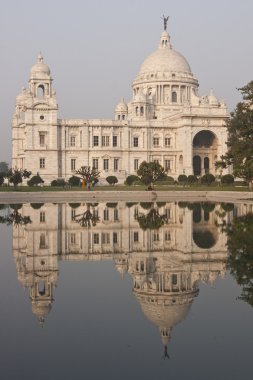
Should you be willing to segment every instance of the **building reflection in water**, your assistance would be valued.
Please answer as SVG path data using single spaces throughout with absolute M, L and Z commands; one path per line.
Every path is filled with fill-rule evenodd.
M 16 226 L 13 230 L 13 252 L 16 263 L 18 279 L 22 286 L 29 289 L 32 311 L 42 325 L 52 307 L 54 286 L 56 286 L 58 275 L 58 261 L 114 260 L 116 268 L 122 275 L 128 273 L 133 279 L 133 293 L 140 305 L 145 317 L 158 327 L 165 350 L 165 357 L 168 357 L 167 348 L 173 327 L 185 319 L 190 310 L 193 300 L 198 294 L 198 287 L 201 282 L 213 284 L 215 280 L 225 275 L 227 255 L 227 237 L 220 227 L 229 221 L 233 212 L 225 212 L 220 205 L 159 203 L 119 203 L 81 204 L 26 204 L 18 211 L 22 217 L 29 216 L 31 223 Z

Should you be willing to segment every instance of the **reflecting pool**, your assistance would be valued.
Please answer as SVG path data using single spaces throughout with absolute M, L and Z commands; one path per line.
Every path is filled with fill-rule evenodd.
M 141 202 L 46 204 L 41 203 L 0 205 L 0 248 L 1 346 L 0 350 L 1 374 L 3 379 L 154 379 L 251 379 L 251 351 L 253 337 L 253 204 L 236 204 Z

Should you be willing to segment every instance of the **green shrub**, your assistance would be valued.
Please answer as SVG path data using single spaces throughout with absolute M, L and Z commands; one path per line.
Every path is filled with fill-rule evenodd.
M 223 210 L 227 212 L 235 210 L 234 209 L 234 204 L 232 203 L 221 203 L 221 206 Z
M 79 208 L 81 205 L 81 203 L 69 203 L 69 206 L 73 209 Z
M 206 202 L 202 202 L 201 205 L 202 209 L 207 212 L 212 212 L 215 208 L 215 204 L 213 203 Z
M 126 178 L 125 183 L 125 185 L 131 186 L 132 185 L 136 182 L 139 182 L 139 177 L 135 175 L 130 175 Z
M 114 202 L 108 202 L 107 204 L 106 202 L 106 207 L 109 208 L 116 208 L 118 204 L 117 202 L 112 203 Z
M 118 181 L 118 180 L 116 176 L 108 176 L 107 178 L 106 176 L 106 180 L 110 185 L 114 185 L 119 182 Z
M 0 185 L 1 187 L 4 182 L 4 177 L 0 172 Z
M 65 180 L 63 178 L 59 178 L 57 179 L 52 181 L 51 184 L 52 187 L 64 187 L 66 184 Z
M 44 180 L 38 175 L 33 176 L 30 180 L 27 181 L 28 186 L 37 186 L 44 183 Z
M 215 178 L 214 175 L 210 174 L 212 173 L 208 173 L 204 175 L 201 178 L 201 184 L 211 185 L 211 183 L 215 182 Z
M 73 187 L 77 187 L 80 186 L 80 178 L 76 176 L 71 176 L 73 177 L 70 177 L 68 181 L 69 185 Z
M 178 182 L 182 184 L 186 184 L 188 179 L 186 175 L 184 174 L 180 175 L 178 177 Z
M 37 210 L 41 208 L 44 204 L 45 203 L 32 203 L 30 204 L 33 209 Z
M 187 179 L 188 184 L 190 184 L 190 185 L 195 183 L 199 181 L 198 180 L 197 176 L 193 175 L 189 175 Z
M 225 174 L 227 175 L 223 175 L 221 178 L 221 183 L 224 184 L 233 184 L 234 182 L 234 176 L 230 174 Z

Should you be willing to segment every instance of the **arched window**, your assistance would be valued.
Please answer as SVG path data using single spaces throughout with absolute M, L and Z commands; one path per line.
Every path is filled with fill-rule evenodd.
M 38 291 L 41 296 L 45 295 L 46 291 L 45 290 L 45 283 L 44 281 L 40 281 L 38 285 Z
M 177 102 L 177 94 L 174 90 L 172 93 L 172 102 L 175 103 Z
M 140 108 L 140 116 L 143 116 L 144 114 L 144 108 L 142 105 Z
M 43 98 L 45 93 L 45 89 L 43 85 L 39 85 L 37 89 L 37 97 L 39 98 Z
M 138 116 L 139 112 L 139 107 L 136 107 L 136 111 L 135 109 L 136 113 L 136 116 Z

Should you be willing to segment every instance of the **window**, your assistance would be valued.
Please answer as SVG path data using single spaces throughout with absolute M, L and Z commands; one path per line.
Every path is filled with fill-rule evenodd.
M 171 235 L 169 231 L 166 231 L 165 234 L 164 238 L 166 242 L 167 241 L 171 241 Z
M 110 244 L 110 234 L 108 233 L 102 233 L 101 240 L 102 240 L 102 244 Z
M 173 285 L 177 285 L 177 274 L 172 274 L 172 283 Z
M 99 146 L 99 136 L 93 136 L 93 146 Z
M 107 209 L 104 209 L 104 221 L 108 221 L 109 219 L 109 209 L 105 208 Z
M 177 102 L 177 93 L 176 92 L 172 92 L 172 102 L 175 103 Z
M 93 159 L 92 162 L 93 169 L 98 169 L 98 159 Z
M 117 136 L 113 136 L 113 147 L 117 147 Z
M 93 236 L 93 243 L 95 244 L 99 244 L 99 234 L 98 233 L 94 233 Z
M 153 161 L 154 163 L 159 164 L 159 160 L 158 159 L 154 159 Z
M 45 93 L 45 90 L 43 85 L 39 85 L 37 89 L 37 97 L 39 98 L 43 98 Z
M 76 137 L 75 136 L 71 136 L 70 139 L 70 146 L 73 147 L 76 145 Z
M 77 170 L 76 169 L 76 159 L 71 159 L 71 171 Z
M 39 142 L 40 146 L 43 146 L 41 147 L 45 146 L 45 134 L 44 133 L 40 133 L 39 136 Z
M 97 211 L 97 209 L 93 209 L 93 217 L 97 219 L 99 219 L 98 209 Z
M 46 238 L 45 234 L 41 234 L 40 237 L 40 249 L 42 249 L 46 248 Z
M 134 212 L 134 218 L 136 221 L 139 216 L 139 211 L 138 207 L 135 207 Z
M 155 232 L 153 234 L 153 241 L 159 241 L 160 240 L 159 237 L 159 233 Z
M 113 232 L 113 244 L 117 244 L 118 242 L 118 233 L 117 232 Z
M 45 158 L 41 158 L 39 159 L 39 163 L 40 169 L 46 168 L 45 167 Z
M 171 209 L 170 208 L 166 208 L 165 211 L 165 215 L 167 219 L 170 219 L 171 217 Z
M 138 145 L 138 137 L 134 137 L 133 140 L 133 145 L 134 147 L 138 147 L 139 143 Z
M 118 210 L 116 207 L 114 210 L 114 221 L 118 221 L 119 219 L 118 214 Z
M 139 168 L 139 159 L 134 159 L 134 169 L 136 172 Z
M 139 242 L 139 233 L 138 232 L 134 232 L 133 237 L 134 242 Z
M 40 213 L 40 223 L 45 223 L 45 213 L 46 212 L 42 211 Z
M 123 113 L 122 118 L 122 120 L 125 120 L 125 115 Z
M 170 171 L 171 169 L 171 160 L 165 160 L 165 169 L 166 171 Z
M 75 221 L 76 214 L 76 210 L 75 209 L 71 209 L 71 220 L 74 221 Z
M 109 159 L 104 159 L 103 162 L 103 167 L 105 171 L 108 171 L 109 169 Z
M 144 114 L 144 107 L 140 107 L 140 116 L 143 116 Z
M 102 136 L 102 146 L 104 147 L 105 146 L 109 146 L 109 136 Z
M 118 115 L 118 119 L 119 121 L 121 117 L 119 116 L 121 115 Z
M 158 137 L 154 137 L 153 140 L 153 146 L 157 147 L 158 145 L 159 147 L 159 138 Z
M 70 243 L 72 244 L 76 244 L 76 234 L 75 233 L 71 233 L 70 236 Z
M 118 171 L 118 165 L 119 167 L 118 163 L 119 165 L 119 159 L 114 159 L 114 170 L 115 172 Z
M 167 137 L 165 137 L 165 145 L 166 147 L 171 146 L 171 138 Z

